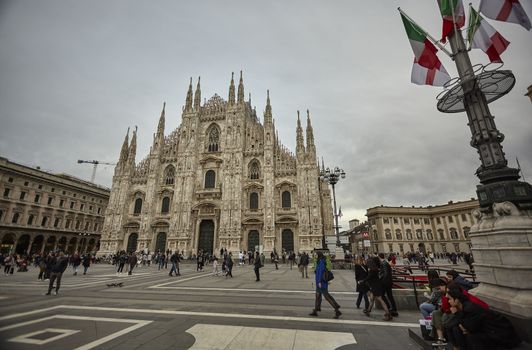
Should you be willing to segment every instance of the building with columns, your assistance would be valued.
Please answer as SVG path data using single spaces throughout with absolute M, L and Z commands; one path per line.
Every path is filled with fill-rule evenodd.
M 60 250 L 70 253 L 77 251 L 82 252 L 96 252 L 99 247 L 100 234 L 103 227 L 104 215 L 109 197 L 109 189 L 94 184 L 65 174 L 55 174 L 13 162 L 0 156 L 0 231 L 1 253 L 30 254 L 43 253 L 54 250 Z
M 230 81 L 227 101 L 217 95 L 202 103 L 199 78 L 194 93 L 191 79 L 181 117 L 181 123 L 177 129 L 165 134 L 165 105 L 162 110 L 149 154 L 140 161 L 136 161 L 137 129 L 129 142 L 129 130 L 125 138 L 115 170 L 109 204 L 107 210 L 99 254 L 113 253 L 119 250 L 135 251 L 144 250 L 154 251 L 179 250 L 188 255 L 201 251 L 215 253 L 222 248 L 233 251 L 262 249 L 267 254 L 272 251 L 307 251 L 322 247 L 324 232 L 333 233 L 333 219 L 330 192 L 326 183 L 319 179 L 319 168 L 310 116 L 307 110 L 305 136 L 298 111 L 296 123 L 296 149 L 295 154 L 282 144 L 278 137 L 268 91 L 262 123 L 250 101 L 245 101 L 242 73 L 236 90 L 233 76 Z
M 477 199 L 472 199 L 467 201 L 455 202 L 451 201 L 447 204 L 423 207 L 408 207 L 402 206 L 398 207 L 380 206 L 367 209 L 368 223 L 363 223 L 356 229 L 352 229 L 353 237 L 352 242 L 355 251 L 386 252 L 394 252 L 402 254 L 408 252 L 426 252 L 430 251 L 443 253 L 460 252 L 471 253 L 471 242 L 468 234 L 473 224 L 477 222 L 472 212 L 480 207 Z M 363 240 L 371 240 L 371 247 L 364 247 Z

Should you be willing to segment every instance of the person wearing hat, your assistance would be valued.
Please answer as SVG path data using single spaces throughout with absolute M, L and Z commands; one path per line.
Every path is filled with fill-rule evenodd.
M 335 313 L 334 318 L 337 320 L 342 313 L 339 310 L 340 306 L 333 297 L 329 294 L 328 289 L 328 282 L 323 278 L 324 274 L 327 269 L 325 256 L 322 252 L 318 252 L 317 255 L 316 269 L 315 272 L 316 291 L 315 298 L 315 306 L 313 310 L 309 315 L 312 316 L 318 316 L 318 311 L 321 311 L 322 296 L 329 302 L 334 309 Z

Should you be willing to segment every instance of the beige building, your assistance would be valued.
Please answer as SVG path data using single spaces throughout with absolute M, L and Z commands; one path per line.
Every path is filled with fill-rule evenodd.
M 470 253 L 470 245 L 469 232 L 476 219 L 472 215 L 472 210 L 480 208 L 477 199 L 472 200 L 455 203 L 451 201 L 447 204 L 427 207 L 390 207 L 384 206 L 369 208 L 366 215 L 370 224 L 369 233 L 371 244 L 371 251 L 378 252 L 397 252 L 401 254 L 408 252 L 465 252 Z
M 0 157 L 0 232 L 1 252 L 6 253 L 30 254 L 47 252 L 53 250 L 61 250 L 71 253 L 76 251 L 83 252 L 94 252 L 98 250 L 101 231 L 103 227 L 104 215 L 109 197 L 109 189 L 73 177 L 65 174 L 55 174 L 12 162 L 5 158 Z
M 297 121 L 295 154 L 285 147 L 278 138 L 268 94 L 262 124 L 250 102 L 244 100 L 244 86 L 242 76 L 235 94 L 235 80 L 231 79 L 227 101 L 216 94 L 206 102 L 202 101 L 199 79 L 194 93 L 191 80 L 182 113 L 180 126 L 165 136 L 165 111 L 163 107 L 150 151 L 140 162 L 136 162 L 137 130 L 133 132 L 131 143 L 126 135 L 114 174 L 109 206 L 106 215 L 100 254 L 114 253 L 118 250 L 136 251 L 143 250 L 155 251 L 178 250 L 187 255 L 195 253 L 199 250 L 217 253 L 222 247 L 232 252 L 261 249 L 267 253 L 273 251 L 306 251 L 322 247 L 323 232 L 333 233 L 331 199 L 328 184 L 320 180 L 313 133 L 308 111 L 305 137 L 298 111 Z

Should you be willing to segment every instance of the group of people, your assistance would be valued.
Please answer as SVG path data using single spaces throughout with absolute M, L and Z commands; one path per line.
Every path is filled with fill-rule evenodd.
M 424 319 L 430 319 L 437 339 L 433 346 L 445 346 L 449 341 L 455 350 L 460 349 L 474 350 L 507 349 L 517 346 L 520 341 L 511 323 L 502 315 L 490 309 L 488 304 L 468 292 L 475 285 L 453 270 L 449 270 L 444 277 L 440 277 L 436 270 L 428 270 L 428 284 L 432 294 L 426 294 L 427 300 L 419 306 Z

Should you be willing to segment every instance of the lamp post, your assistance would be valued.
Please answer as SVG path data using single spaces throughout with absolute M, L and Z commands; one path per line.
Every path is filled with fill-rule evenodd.
M 335 191 L 335 186 L 337 182 L 341 179 L 345 179 L 346 175 L 345 171 L 336 166 L 331 172 L 330 168 L 323 169 L 320 173 L 320 178 L 325 181 L 332 185 L 333 194 L 334 212 L 335 223 L 336 245 L 340 247 L 339 231 L 338 218 L 336 202 Z

